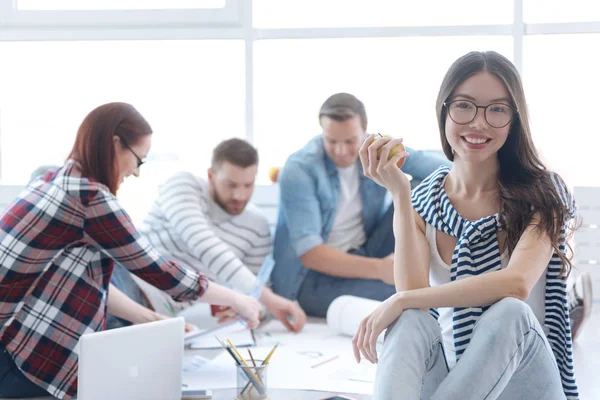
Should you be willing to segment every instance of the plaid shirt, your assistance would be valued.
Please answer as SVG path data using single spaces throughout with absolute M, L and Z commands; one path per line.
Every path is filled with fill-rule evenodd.
M 170 294 L 176 301 L 193 300 L 204 293 L 208 283 L 205 277 L 165 260 L 139 235 L 128 216 L 106 186 L 82 177 L 76 162 L 68 161 L 61 169 L 30 185 L 5 211 L 0 220 L 0 341 L 14 360 L 19 369 L 33 382 L 57 397 L 69 399 L 76 395 L 77 381 L 78 340 L 81 335 L 105 329 L 107 292 L 115 260 L 149 283 Z

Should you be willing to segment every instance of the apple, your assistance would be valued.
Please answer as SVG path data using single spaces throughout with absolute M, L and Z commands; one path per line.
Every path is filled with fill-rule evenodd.
M 394 147 L 390 151 L 388 156 L 388 160 L 389 160 L 396 154 L 400 152 L 405 150 L 405 148 L 403 144 L 399 144 Z M 389 135 L 385 135 L 377 134 L 378 136 L 373 137 L 372 143 L 381 138 L 391 137 Z M 399 161 L 398 161 L 397 165 L 400 169 L 404 164 L 406 158 L 403 158 Z M 381 154 L 382 148 L 384 147 L 380 147 L 377 152 L 377 159 L 379 159 Z
M 278 176 L 280 169 L 280 167 L 271 167 L 268 172 L 269 178 L 273 183 L 276 183 L 278 180 Z

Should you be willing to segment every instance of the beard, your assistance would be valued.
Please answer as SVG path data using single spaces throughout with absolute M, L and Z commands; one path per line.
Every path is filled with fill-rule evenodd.
M 248 202 L 242 202 L 230 200 L 224 200 L 219 194 L 217 190 L 213 190 L 213 199 L 215 202 L 217 204 L 230 215 L 238 215 L 242 213 L 246 206 Z

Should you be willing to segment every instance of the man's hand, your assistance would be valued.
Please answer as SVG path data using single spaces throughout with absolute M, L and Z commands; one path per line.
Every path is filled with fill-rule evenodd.
M 391 285 L 395 285 L 394 278 L 394 253 L 391 254 L 381 259 L 379 267 L 378 275 L 380 280 L 387 284 Z
M 214 315 L 214 317 L 218 319 L 217 320 L 218 324 L 222 324 L 236 320 L 239 318 L 239 314 L 232 309 L 231 307 L 225 306 L 216 306 L 217 309 Z
M 273 293 L 271 289 L 265 288 L 261 296 L 261 301 L 273 316 L 284 324 L 289 331 L 297 333 L 302 329 L 306 321 L 306 315 L 302 309 L 297 303 Z

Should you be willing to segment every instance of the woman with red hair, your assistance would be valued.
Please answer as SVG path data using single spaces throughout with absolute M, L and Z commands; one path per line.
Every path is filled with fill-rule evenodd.
M 119 185 L 130 175 L 138 176 L 142 164 L 151 147 L 152 130 L 147 122 L 133 106 L 123 103 L 111 103 L 96 108 L 85 118 L 78 131 L 75 143 L 66 163 L 62 167 L 31 184 L 4 212 L 0 219 L 0 397 L 33 397 L 50 395 L 67 400 L 77 395 L 77 346 L 80 335 L 105 329 L 109 282 L 116 262 L 154 286 L 170 294 L 175 300 L 184 301 L 197 299 L 230 307 L 247 320 L 250 327 L 257 326 L 260 307 L 256 300 L 212 283 L 194 271 L 164 259 L 141 237 L 115 197 Z

